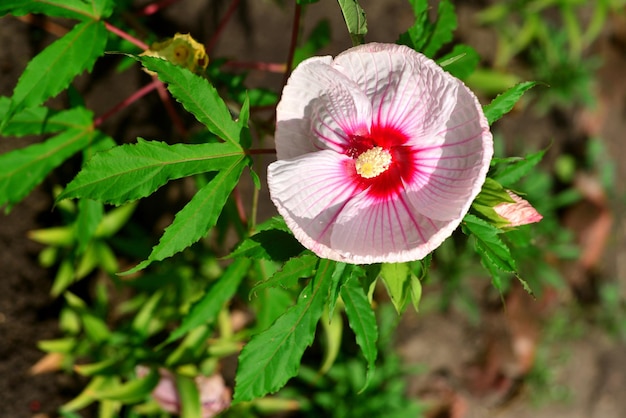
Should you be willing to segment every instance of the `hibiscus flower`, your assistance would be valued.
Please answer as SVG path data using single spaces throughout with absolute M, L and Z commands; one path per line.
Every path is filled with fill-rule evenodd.
M 315 57 L 304 61 L 294 70 L 286 85 L 277 108 L 276 147 L 278 161 L 268 167 L 268 181 L 271 198 L 297 239 L 320 257 L 357 264 L 385 262 L 402 262 L 421 259 L 440 245 L 457 227 L 484 183 L 493 151 L 492 135 L 480 104 L 474 94 L 459 80 L 447 73 L 433 61 L 405 46 L 372 43 L 349 49 L 336 57 Z

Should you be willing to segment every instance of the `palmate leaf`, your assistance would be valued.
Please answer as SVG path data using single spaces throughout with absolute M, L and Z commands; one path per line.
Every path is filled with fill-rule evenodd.
M 91 70 L 97 58 L 103 55 L 107 37 L 107 33 L 103 22 L 96 21 L 88 21 L 77 25 L 67 34 L 50 45 L 30 61 L 20 78 L 14 90 L 10 106 L 3 119 L 0 123 L 0 131 L 4 129 L 12 115 L 26 108 L 39 106 L 47 99 L 56 95 L 68 86 L 71 81 L 85 70 Z
M 152 71 L 156 72 L 160 80 L 167 84 L 168 89 L 177 100 L 191 113 L 213 133 L 223 140 L 240 147 L 244 124 L 247 120 L 247 115 L 241 115 L 240 122 L 234 121 L 231 116 L 229 109 L 219 95 L 216 89 L 205 79 L 194 74 L 185 68 L 177 66 L 163 59 L 146 56 L 134 57 L 141 62 L 145 67 Z
M 222 143 L 198 144 L 179 144 L 171 145 L 156 141 L 145 141 L 140 138 L 136 144 L 125 144 L 97 154 L 85 164 L 85 166 L 58 197 L 57 200 L 82 197 L 117 205 L 144 197 L 149 195 L 170 180 L 205 172 L 215 171 L 231 167 L 244 158 L 241 148 Z
M 228 168 L 222 170 L 207 184 L 201 188 L 184 208 L 177 213 L 172 224 L 167 227 L 158 244 L 154 247 L 148 259 L 123 274 L 129 274 L 140 270 L 148 266 L 151 262 L 165 259 L 185 249 L 207 234 L 210 229 L 215 225 L 228 197 L 238 182 L 244 167 L 248 165 L 248 161 L 243 155 Z
M 489 125 L 500 119 L 505 114 L 509 112 L 522 96 L 525 92 L 537 84 L 538 83 L 530 81 L 520 83 L 499 95 L 489 104 L 483 107 L 485 117 L 487 118 Z
M 378 352 L 376 343 L 378 339 L 378 330 L 375 315 L 368 298 L 357 278 L 351 277 L 344 284 L 341 288 L 340 293 L 345 306 L 346 313 L 350 327 L 355 334 L 357 342 L 368 364 L 368 368 L 364 390 L 369 384 L 374 374 L 375 364 Z
M 357 0 L 338 0 L 341 9 L 350 35 L 354 46 L 356 45 L 364 43 L 364 38 L 368 31 L 365 11 L 363 9 L 359 4 Z
M 87 146 L 92 140 L 95 132 L 87 127 L 81 128 L 71 128 L 41 143 L 34 144 L 22 149 L 16 150 L 0 155 L 0 206 L 7 204 L 12 205 L 18 202 L 28 194 L 51 171 L 72 155 Z
M 288 379 L 296 375 L 305 349 L 313 342 L 317 323 L 321 316 L 332 284 L 336 263 L 322 258 L 318 265 L 316 275 L 303 290 L 298 299 L 297 303 L 275 321 L 270 328 L 252 338 L 242 351 L 239 360 L 234 397 L 235 403 L 254 399 L 276 391 L 284 385 Z
M 165 343 L 171 342 L 181 337 L 195 328 L 201 325 L 213 322 L 225 303 L 233 296 L 242 280 L 247 275 L 252 260 L 241 258 L 234 261 L 226 270 L 221 278 L 210 289 L 202 298 L 193 305 L 189 312 L 184 318 L 180 326 L 171 333 Z
M 0 6 L 0 16 L 9 13 L 16 15 L 23 15 L 29 13 L 37 13 L 49 16 L 71 18 L 82 20 L 96 20 L 102 17 L 108 17 L 111 13 L 113 6 L 113 0 L 93 0 L 89 1 L 79 0 L 3 0 Z

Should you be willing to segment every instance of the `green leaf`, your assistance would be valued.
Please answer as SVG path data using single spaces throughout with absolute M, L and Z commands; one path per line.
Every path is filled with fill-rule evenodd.
M 31 60 L 22 74 L 14 90 L 9 110 L 0 125 L 0 130 L 4 131 L 4 128 L 13 114 L 27 108 L 41 105 L 45 100 L 56 95 L 68 86 L 71 81 L 85 70 L 90 71 L 98 57 L 103 55 L 107 37 L 107 32 L 103 23 L 95 20 L 78 24 L 67 34 L 53 43 Z
M 145 67 L 157 73 L 159 79 L 167 84 L 169 90 L 176 99 L 191 113 L 213 133 L 223 140 L 235 145 L 240 148 L 240 138 L 243 126 L 232 119 L 229 109 L 219 95 L 216 89 L 205 79 L 192 73 L 186 69 L 159 58 L 144 56 L 133 57 L 141 61 Z
M 210 229 L 215 225 L 228 197 L 238 182 L 243 169 L 247 163 L 247 159 L 241 158 L 235 164 L 220 172 L 207 184 L 201 188 L 184 208 L 177 213 L 172 224 L 166 228 L 164 233 L 159 242 L 153 249 L 147 260 L 123 274 L 129 274 L 140 270 L 146 267 L 153 261 L 160 261 L 173 255 L 183 250 L 194 243 L 207 234 Z
M 447 72 L 460 79 L 464 79 L 474 72 L 480 60 L 481 59 L 478 54 L 472 47 L 465 45 L 455 45 L 454 49 L 449 53 L 442 57 L 438 62 Z
M 488 105 L 484 106 L 483 110 L 490 126 L 491 125 L 505 114 L 509 112 L 525 92 L 537 84 L 536 82 L 523 82 L 518 84 L 499 95 Z
M 64 191 L 58 196 L 57 200 L 80 197 L 87 198 L 117 205 L 149 195 L 170 180 L 205 172 L 214 171 L 231 167 L 244 157 L 240 149 L 228 144 L 215 143 L 190 145 L 186 144 L 169 145 L 163 142 L 139 140 L 136 144 L 125 144 L 97 154 L 87 162 L 79 174 L 69 183 Z
M 321 316 L 325 305 L 335 269 L 335 263 L 329 260 L 322 259 L 319 263 L 316 275 L 302 291 L 296 304 L 278 318 L 270 328 L 252 338 L 242 351 L 239 360 L 234 397 L 234 402 L 248 401 L 277 391 L 292 377 L 297 373 L 304 350 L 313 342 L 317 323 Z
M 226 270 L 223 275 L 210 289 L 205 295 L 192 306 L 188 314 L 184 317 L 180 326 L 172 332 L 166 341 L 166 344 L 175 340 L 201 325 L 213 322 L 224 305 L 234 294 L 242 281 L 246 276 L 251 264 L 251 260 L 243 258 L 234 261 Z
M 84 408 L 92 403 L 97 399 L 95 393 L 115 383 L 117 378 L 112 376 L 96 376 L 90 381 L 80 394 L 60 408 L 60 412 L 63 413 L 79 410 Z
M 378 330 L 375 315 L 368 298 L 357 279 L 349 278 L 341 288 L 341 296 L 345 306 L 346 313 L 350 327 L 355 334 L 357 342 L 368 364 L 368 369 L 365 384 L 361 391 L 366 389 L 374 375 L 375 364 L 378 352 L 376 343 L 378 339 Z
M 0 155 L 0 207 L 6 204 L 11 206 L 22 199 L 38 184 L 43 180 L 46 175 L 72 155 L 88 145 L 92 141 L 93 131 L 86 129 L 76 129 L 72 128 L 65 131 L 41 143 L 35 144 Z
M 439 50 L 443 45 L 449 42 L 453 39 L 453 32 L 457 26 L 457 19 L 453 4 L 448 0 L 444 0 L 439 2 L 437 15 L 437 19 L 433 27 L 432 32 L 427 43 L 422 51 L 424 55 L 432 58 Z
M 503 241 L 498 236 L 502 231 L 485 221 L 471 214 L 467 214 L 462 223 L 463 230 L 467 233 L 471 233 L 475 238 L 475 246 L 476 252 L 480 255 L 482 260 L 492 265 L 505 272 L 516 273 L 516 266 L 509 249 Z
M 12 119 L 7 124 L 2 132 L 3 135 L 8 136 L 40 135 L 54 133 L 72 128 L 83 128 L 91 125 L 93 116 L 91 112 L 85 109 L 80 107 L 62 111 L 57 111 L 44 107 L 35 107 L 24 110 L 14 115 Z M 11 100 L 6 97 L 0 97 L 0 120 L 4 120 L 7 117 Z
M 191 377 L 177 374 L 176 377 L 176 388 L 180 397 L 181 409 L 180 418 L 197 418 L 203 416 L 200 394 L 197 386 L 195 380 Z
M 281 217 L 273 217 L 256 227 L 257 233 L 247 238 L 226 258 L 244 257 L 248 257 L 256 259 L 265 259 L 279 261 L 285 261 L 292 257 L 296 256 L 304 251 L 304 247 L 297 241 Z
M 421 300 L 422 294 L 422 287 L 420 279 L 413 274 L 411 274 L 410 287 L 410 293 L 411 301 L 416 312 L 420 311 L 419 310 L 419 305 Z
M 410 268 L 408 263 L 382 263 L 381 268 L 380 275 L 386 287 L 393 304 L 397 312 L 400 313 L 404 310 L 409 293 L 410 279 Z
M 98 390 L 94 390 L 94 397 L 98 399 L 117 400 L 126 403 L 134 403 L 144 400 L 158 384 L 160 377 L 158 370 L 150 370 L 149 374 L 143 378 L 135 379 L 125 383 L 116 383 L 112 382 Z
M 415 18 L 414 24 L 405 33 L 401 34 L 397 42 L 400 44 L 408 46 L 417 51 L 421 51 L 428 40 L 428 37 L 432 30 L 432 23 L 430 23 L 428 16 L 429 5 L 427 0 L 409 0 L 413 9 L 413 14 Z
M 102 203 L 89 199 L 81 199 L 78 204 L 78 213 L 75 225 L 75 233 L 78 243 L 77 254 L 82 254 L 85 250 L 88 244 L 94 236 L 99 224 L 103 217 L 104 213 L 104 208 Z
M 0 6 L 0 16 L 9 13 L 18 16 L 33 13 L 44 14 L 48 16 L 70 18 L 82 20 L 91 19 L 96 19 L 109 16 L 113 4 L 112 0 L 93 0 L 89 1 L 77 0 L 4 0 Z
M 509 165 L 505 168 L 497 171 L 494 175 L 494 180 L 502 184 L 502 185 L 510 187 L 520 179 L 531 172 L 532 170 L 543 158 L 547 149 L 530 154 L 523 158 Z
M 364 44 L 364 38 L 368 31 L 365 11 L 363 9 L 359 4 L 357 0 L 337 0 L 342 11 L 353 45 Z
M 285 262 L 282 268 L 274 273 L 270 278 L 256 285 L 250 292 L 250 295 L 268 287 L 275 287 L 279 286 L 285 288 L 291 287 L 297 284 L 299 279 L 312 277 L 318 261 L 318 257 L 310 253 L 306 253 L 296 257 L 292 258 Z

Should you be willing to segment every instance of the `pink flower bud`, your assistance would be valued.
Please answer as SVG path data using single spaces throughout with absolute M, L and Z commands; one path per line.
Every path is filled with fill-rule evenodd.
M 507 191 L 515 203 L 501 203 L 494 207 L 494 209 L 498 215 L 510 222 L 505 227 L 513 227 L 538 222 L 543 218 L 530 203 L 510 191 Z

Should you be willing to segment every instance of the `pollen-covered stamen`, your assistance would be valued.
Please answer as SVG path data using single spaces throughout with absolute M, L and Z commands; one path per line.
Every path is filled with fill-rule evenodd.
M 367 179 L 376 177 L 388 169 L 392 161 L 391 153 L 381 147 L 374 147 L 359 155 L 355 162 L 356 172 L 362 177 Z

